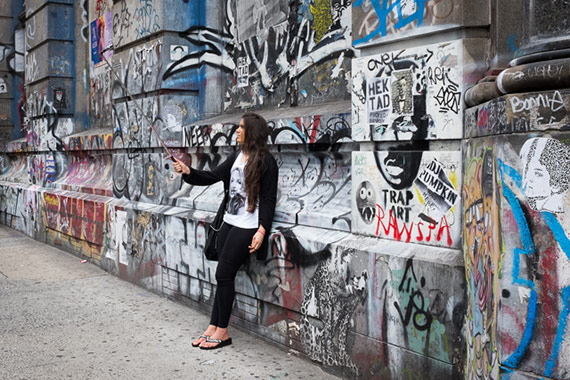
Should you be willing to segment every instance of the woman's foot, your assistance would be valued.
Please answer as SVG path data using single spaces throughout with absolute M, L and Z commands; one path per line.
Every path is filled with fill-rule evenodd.
M 214 333 L 209 336 L 209 339 L 214 340 L 219 340 L 223 342 L 227 341 L 230 337 L 229 333 L 227 328 L 217 328 Z M 206 341 L 204 338 L 204 341 L 200 344 L 200 348 L 202 348 L 209 349 L 214 348 L 221 344 L 220 342 L 212 342 Z
M 212 325 L 209 325 L 208 327 L 200 337 L 193 341 L 192 344 L 193 347 L 199 347 L 202 343 L 206 342 L 206 338 L 212 336 L 216 331 L 217 327 Z

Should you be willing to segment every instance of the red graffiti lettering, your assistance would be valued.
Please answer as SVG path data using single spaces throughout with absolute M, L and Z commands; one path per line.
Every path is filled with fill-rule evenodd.
M 415 222 L 407 223 L 403 221 L 399 221 L 397 217 L 390 210 L 387 215 L 382 206 L 376 203 L 377 209 L 376 215 L 377 219 L 376 237 L 382 232 L 384 236 L 392 238 L 398 241 L 410 242 L 413 237 L 415 242 L 429 242 L 432 240 L 432 231 L 437 242 L 441 241 L 445 232 L 447 237 L 446 242 L 448 246 L 452 246 L 453 240 L 451 236 L 450 227 L 445 216 L 441 218 L 439 225 L 432 223 L 426 224 L 422 222 Z M 414 235 L 414 225 L 416 234 Z

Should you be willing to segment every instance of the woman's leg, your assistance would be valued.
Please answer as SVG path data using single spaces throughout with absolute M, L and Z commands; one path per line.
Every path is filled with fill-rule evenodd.
M 218 305 L 219 301 L 219 297 L 217 290 L 214 299 L 213 306 L 211 314 L 210 323 L 206 330 L 201 335 L 210 337 L 214 334 L 218 325 L 219 313 L 219 307 Z M 227 238 L 228 233 L 231 228 L 231 226 L 224 222 L 218 234 L 218 243 L 221 250 Z M 204 342 L 205 342 L 206 338 L 200 337 L 192 342 L 193 346 L 197 346 Z
M 232 226 L 224 222 L 218 234 L 217 241 L 219 251 L 218 259 L 220 262 L 222 253 L 230 231 L 232 228 Z M 220 296 L 219 285 L 216 291 L 210 321 L 210 325 L 217 327 L 219 322 L 220 304 Z M 216 272 L 216 281 L 217 279 L 217 270 Z M 218 262 L 218 267 L 220 265 Z
M 215 322 L 217 327 L 216 332 L 210 336 L 213 339 L 218 339 L 225 340 L 229 338 L 227 330 L 235 296 L 235 291 L 234 280 L 237 272 L 249 256 L 249 246 L 257 229 L 243 229 L 232 226 L 227 233 L 227 237 L 221 251 L 216 272 L 217 290 L 216 289 L 215 310 L 217 315 L 212 314 L 211 323 Z M 215 346 L 217 343 L 210 343 L 206 342 L 201 344 L 201 347 L 208 347 Z

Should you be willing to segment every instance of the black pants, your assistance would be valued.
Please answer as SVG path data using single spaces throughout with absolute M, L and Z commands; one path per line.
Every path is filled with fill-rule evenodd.
M 218 235 L 218 247 L 221 246 L 216 273 L 217 288 L 210 321 L 210 324 L 222 328 L 227 328 L 228 326 L 235 296 L 235 288 L 234 281 L 238 270 L 246 261 L 250 255 L 248 246 L 251 244 L 253 236 L 258 229 L 244 229 L 230 225 L 224 222 L 224 223 Z

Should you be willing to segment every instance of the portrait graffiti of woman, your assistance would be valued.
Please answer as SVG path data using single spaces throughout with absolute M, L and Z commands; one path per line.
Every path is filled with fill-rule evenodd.
M 523 166 L 522 174 L 523 180 L 523 191 L 532 209 L 536 211 L 548 211 L 556 213 L 563 213 L 564 196 L 570 184 L 570 148 L 566 145 L 555 139 L 551 138 L 531 138 L 525 142 L 520 152 L 520 156 Z

